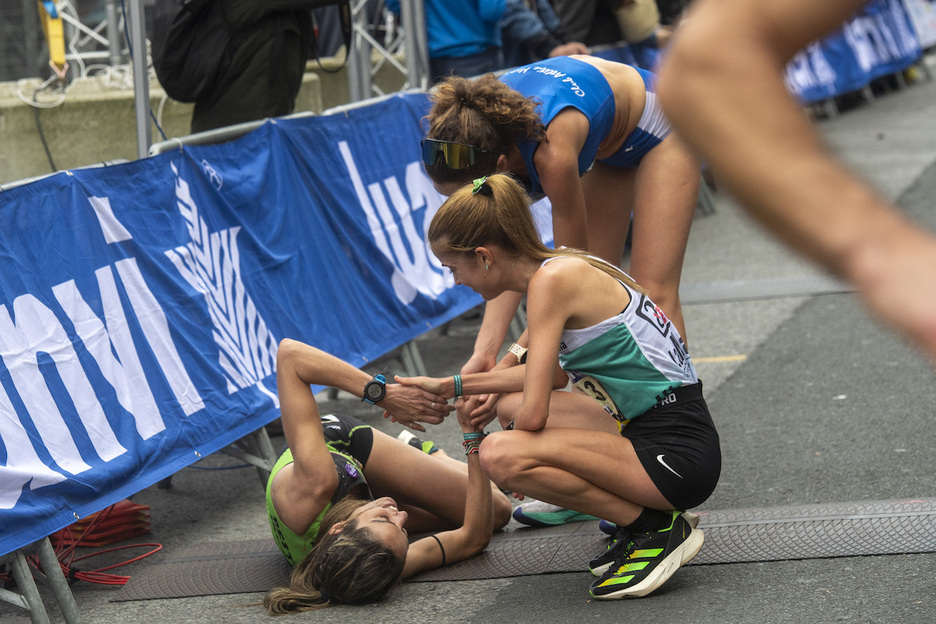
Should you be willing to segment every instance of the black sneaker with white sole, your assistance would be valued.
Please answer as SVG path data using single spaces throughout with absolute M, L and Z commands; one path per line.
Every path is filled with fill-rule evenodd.
M 671 524 L 667 528 L 647 533 L 631 534 L 628 543 L 617 551 L 617 556 L 601 576 L 590 585 L 590 594 L 597 599 L 606 600 L 645 596 L 667 581 L 678 568 L 692 559 L 700 551 L 704 541 L 703 532 L 698 529 L 679 511 L 673 511 Z

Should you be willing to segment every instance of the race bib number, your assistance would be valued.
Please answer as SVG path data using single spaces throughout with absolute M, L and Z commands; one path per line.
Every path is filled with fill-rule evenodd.
M 624 418 L 619 409 L 609 394 L 597 379 L 586 375 L 582 375 L 575 371 L 568 371 L 568 374 L 574 386 L 587 395 L 593 398 L 601 405 L 603 410 L 616 420 L 620 431 L 629 422 Z

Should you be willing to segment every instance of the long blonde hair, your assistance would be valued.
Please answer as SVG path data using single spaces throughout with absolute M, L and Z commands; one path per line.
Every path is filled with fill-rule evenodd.
M 538 104 L 535 99 L 527 97 L 500 81 L 491 73 L 472 79 L 453 76 L 438 84 L 430 95 L 432 106 L 425 119 L 430 124 L 425 138 L 462 143 L 500 154 L 506 154 L 516 142 L 529 139 L 539 141 L 546 141 L 546 130 L 536 109 Z M 430 177 L 435 183 L 465 182 L 494 172 L 478 169 L 478 165 L 460 170 L 449 169 L 442 163 L 427 168 Z
M 346 497 L 334 505 L 324 516 L 316 544 L 292 571 L 288 586 L 274 588 L 265 595 L 263 603 L 271 615 L 281 615 L 326 607 L 334 603 L 357 604 L 372 602 L 382 597 L 398 581 L 405 562 L 383 543 L 373 538 L 367 530 L 358 527 L 356 521 L 351 521 L 340 533 L 330 534 L 330 529 L 339 522 L 348 520 L 353 512 L 369 501 Z
M 507 174 L 496 174 L 487 177 L 475 192 L 473 185 L 462 186 L 444 202 L 433 218 L 427 233 L 429 242 L 443 251 L 472 255 L 477 247 L 494 244 L 511 256 L 524 256 L 540 262 L 549 258 L 569 256 L 578 257 L 639 292 L 645 292 L 633 279 L 619 268 L 582 250 L 564 247 L 554 250 L 547 247 L 540 239 L 531 214 L 529 197 L 519 182 Z

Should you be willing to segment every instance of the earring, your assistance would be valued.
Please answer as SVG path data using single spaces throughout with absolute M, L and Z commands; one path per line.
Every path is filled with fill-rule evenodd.
M 485 265 L 485 270 L 489 270 L 489 266 L 486 262 Z

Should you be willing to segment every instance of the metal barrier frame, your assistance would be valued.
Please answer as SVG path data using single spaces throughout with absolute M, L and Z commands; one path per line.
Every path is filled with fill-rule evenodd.
M 53 592 L 67 624 L 81 624 L 82 620 L 76 602 L 48 537 L 0 557 L 0 564 L 8 565 L 21 593 L 17 593 L 0 587 L 0 600 L 28 610 L 32 624 L 50 624 L 50 620 L 36 583 L 36 578 L 48 585 Z M 33 571 L 26 560 L 26 556 L 37 555 L 44 572 Z

